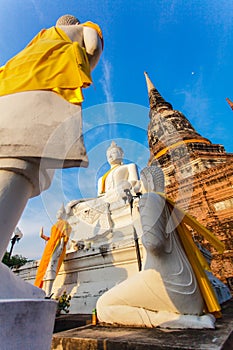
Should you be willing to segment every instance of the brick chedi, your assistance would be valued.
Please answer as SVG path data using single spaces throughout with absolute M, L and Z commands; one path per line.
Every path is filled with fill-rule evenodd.
M 225 282 L 233 276 L 233 237 L 233 154 L 227 153 L 222 145 L 216 144 L 212 144 L 211 141 L 203 137 L 196 131 L 188 120 L 180 111 L 174 110 L 172 106 L 169 102 L 165 101 L 148 77 L 147 73 L 145 73 L 149 97 L 150 107 L 150 121 L 148 127 L 148 138 L 150 153 L 149 165 L 155 164 L 161 167 L 164 171 L 166 184 L 166 193 L 169 197 L 174 199 L 178 205 L 187 211 L 217 236 L 225 245 L 225 251 L 223 255 L 218 254 L 211 246 L 195 233 L 194 234 L 195 239 L 205 247 L 210 250 L 213 257 L 211 267 L 216 276 Z

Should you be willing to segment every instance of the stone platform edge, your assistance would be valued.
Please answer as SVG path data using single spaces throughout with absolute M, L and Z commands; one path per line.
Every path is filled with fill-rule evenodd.
M 176 330 L 156 328 L 149 329 L 145 328 L 115 327 L 97 325 L 89 325 L 54 334 L 53 337 L 51 350 L 128 350 L 174 349 L 176 350 L 180 349 L 223 350 L 233 349 L 233 298 L 222 306 L 223 317 L 217 320 L 215 330 L 209 330 L 204 329 L 200 330 L 194 329 L 180 330 Z

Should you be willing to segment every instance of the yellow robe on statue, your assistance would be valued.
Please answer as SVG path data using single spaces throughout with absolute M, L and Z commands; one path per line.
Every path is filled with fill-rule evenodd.
M 45 247 L 40 263 L 38 268 L 34 285 L 40 288 L 42 288 L 43 284 L 43 279 L 50 261 L 52 257 L 53 253 L 58 245 L 60 244 L 62 237 L 64 243 L 62 252 L 59 258 L 58 264 L 57 265 L 56 274 L 58 273 L 61 265 L 64 259 L 66 252 L 66 245 L 69 239 L 70 234 L 72 229 L 68 222 L 64 220 L 60 220 L 52 227 L 51 231 L 51 235 Z
M 69 102 L 77 104 L 83 102 L 82 88 L 88 87 L 92 82 L 90 68 L 85 49 L 80 46 L 77 42 L 72 42 L 63 30 L 58 27 L 53 27 L 41 30 L 24 49 L 7 62 L 6 65 L 0 68 L 0 96 L 26 91 L 37 90 L 48 90 L 56 92 Z M 100 28 L 95 23 L 87 22 L 82 25 L 96 29 L 99 36 L 102 40 L 102 34 Z

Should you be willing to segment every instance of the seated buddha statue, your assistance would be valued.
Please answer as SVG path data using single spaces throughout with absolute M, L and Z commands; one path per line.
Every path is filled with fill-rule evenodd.
M 74 232 L 72 239 L 75 240 L 86 239 L 91 238 L 106 231 L 111 229 L 114 225 L 112 211 L 117 208 L 125 208 L 126 203 L 123 198 L 125 194 L 124 190 L 129 189 L 134 192 L 134 186 L 138 186 L 139 180 L 136 164 L 132 163 L 128 164 L 123 164 L 123 158 L 124 154 L 122 148 L 120 147 L 113 141 L 107 150 L 106 154 L 110 167 L 110 168 L 98 181 L 98 197 L 94 198 L 77 200 L 72 201 L 65 206 L 70 218 L 69 222 L 77 224 L 78 229 L 77 230 L 77 236 Z M 80 237 L 80 232 L 84 233 L 85 231 L 84 237 Z
M 105 173 L 98 181 L 98 196 L 104 195 L 108 198 L 111 197 L 112 193 L 117 191 L 122 184 L 126 184 L 126 182 L 129 182 L 129 185 L 132 189 L 138 182 L 138 177 L 137 168 L 134 163 L 127 164 L 123 164 L 123 159 L 124 153 L 121 147 L 119 147 L 113 140 L 106 153 L 107 159 L 110 166 L 110 170 Z

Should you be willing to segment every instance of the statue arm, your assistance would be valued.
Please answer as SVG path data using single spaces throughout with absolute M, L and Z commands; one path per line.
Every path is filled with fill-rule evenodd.
M 138 174 L 138 172 L 136 164 L 133 163 L 128 165 L 128 181 L 130 182 L 135 193 L 139 192 L 140 186 L 140 182 Z
M 97 195 L 99 196 L 103 195 L 102 190 L 102 178 L 101 176 L 98 180 L 97 189 Z
M 93 70 L 97 64 L 99 60 L 100 56 L 102 52 L 102 45 L 101 40 L 96 30 L 92 28 L 88 27 L 84 26 L 86 27 L 83 27 L 83 38 L 86 51 L 90 65 L 91 70 Z
M 44 234 L 43 227 L 41 227 L 40 232 L 40 237 L 46 241 L 47 241 L 51 238 L 45 235 Z
M 132 163 L 133 164 L 128 164 L 128 181 L 132 182 L 131 183 L 135 181 L 135 182 L 139 180 L 137 168 L 136 164 Z

